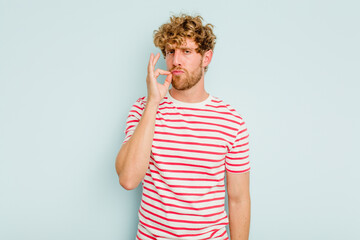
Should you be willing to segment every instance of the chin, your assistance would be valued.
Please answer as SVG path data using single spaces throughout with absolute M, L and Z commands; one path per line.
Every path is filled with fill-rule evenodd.
M 186 80 L 182 80 L 178 78 L 179 79 L 173 79 L 172 82 L 172 87 L 177 90 L 184 90 L 188 89 L 188 83 L 184 81 Z
M 191 85 L 187 83 L 185 84 L 180 85 L 172 84 L 172 86 L 173 88 L 180 91 L 188 90 L 189 89 L 196 85 L 196 84 Z
M 173 88 L 179 91 L 187 90 L 189 88 L 186 86 L 180 86 L 172 85 Z

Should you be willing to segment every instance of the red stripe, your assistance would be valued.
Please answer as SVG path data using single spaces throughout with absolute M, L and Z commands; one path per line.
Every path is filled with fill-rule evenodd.
M 158 225 L 165 227 L 169 229 L 176 230 L 194 231 L 199 231 L 208 228 L 208 225 L 207 227 L 197 228 L 192 228 L 178 227 L 170 226 L 160 222 L 156 221 L 155 220 L 150 218 L 146 216 L 140 211 L 139 210 L 139 214 L 144 218 L 147 220 L 157 224 Z M 211 229 L 210 231 L 200 234 L 195 234 L 179 235 L 172 233 L 168 232 L 169 234 L 174 235 L 180 237 L 196 236 L 203 235 L 212 231 Z M 216 224 L 219 225 L 228 225 L 224 223 L 220 224 Z M 154 226 L 150 226 L 148 227 L 155 228 Z M 162 229 L 161 230 L 162 231 L 167 231 L 163 229 Z M 144 222 L 140 223 L 143 224 L 143 223 Z M 156 229 L 159 230 L 160 230 L 160 229 Z
M 169 104 L 169 105 L 173 103 L 171 102 L 167 102 L 165 101 L 159 104 L 159 106 L 161 106 L 165 104 Z M 175 107 L 174 106 L 174 108 L 175 108 Z
M 245 149 L 247 150 L 237 151 L 234 152 L 233 150 L 231 153 L 232 154 L 244 153 L 249 151 L 249 149 Z
M 210 206 L 197 208 L 195 207 L 191 207 L 181 206 L 173 204 L 165 203 L 160 200 L 150 196 L 145 193 L 143 193 L 144 196 L 154 201 L 156 201 L 162 204 L 162 205 L 172 207 L 184 209 L 196 211 L 206 210 L 216 208 L 223 208 L 226 206 L 223 204 Z
M 151 185 L 152 185 L 157 189 L 158 189 L 169 192 L 176 195 L 185 196 L 204 196 L 209 194 L 220 193 L 224 193 L 225 191 L 226 190 L 221 190 L 211 191 L 204 193 L 183 193 L 175 192 L 170 189 L 157 186 L 152 182 L 144 179 L 144 183 L 145 182 Z
M 223 185 L 207 186 L 195 186 L 181 185 L 177 185 L 169 184 L 161 179 L 156 178 L 148 173 L 147 172 L 145 176 L 151 177 L 154 181 L 160 182 L 170 187 L 178 188 L 182 188 L 197 189 L 207 189 L 211 188 L 210 189 L 215 187 L 219 187 L 221 188 L 225 186 Z
M 163 139 L 154 138 L 153 141 L 154 143 L 154 141 L 171 143 L 185 144 L 192 145 L 206 146 L 213 147 L 225 148 L 228 147 L 220 144 L 211 144 L 195 142 L 189 142 L 179 141 Z
M 198 111 L 212 112 L 214 113 L 225 114 L 230 115 L 237 118 L 242 119 L 241 117 L 232 113 L 227 112 L 223 112 L 207 109 L 192 108 L 182 107 L 177 107 L 177 109 L 188 110 L 193 111 L 191 110 Z
M 218 137 L 204 136 L 199 136 L 188 134 L 179 134 L 166 132 L 154 131 L 155 134 L 158 134 L 169 135 L 183 137 L 189 137 L 205 139 L 210 139 L 223 141 L 228 143 L 231 144 L 230 142 L 223 138 Z
M 139 229 L 137 230 L 143 235 L 154 240 L 156 240 L 156 238 L 151 236 L 147 234 L 146 234 Z
M 238 145 L 233 146 L 233 148 L 243 147 L 244 146 L 249 145 L 249 142 L 246 142 L 246 143 Z
M 225 128 L 232 130 L 237 131 L 238 129 L 228 126 L 222 124 L 218 124 L 209 122 L 195 121 L 189 121 L 181 119 L 170 119 L 160 118 L 156 118 L 156 120 L 160 120 L 161 122 L 161 120 L 169 122 L 182 122 L 192 124 L 201 124 L 208 125 L 217 126 Z
M 139 119 L 133 119 L 135 120 L 130 120 L 126 122 L 127 125 L 134 122 L 139 122 Z
M 162 199 L 166 198 L 172 200 L 181 202 L 186 203 L 194 204 L 195 203 L 206 203 L 216 201 L 220 201 L 218 200 L 224 201 L 225 199 L 224 197 L 220 197 L 208 199 L 204 199 L 200 200 L 192 201 L 180 199 L 173 197 L 161 194 L 160 194 L 156 191 L 152 189 L 148 188 L 144 186 L 143 189 L 145 189 L 150 192 L 152 192 L 156 194 L 162 198 Z
M 158 109 L 158 110 L 162 110 L 171 109 L 176 109 L 176 107 L 170 104 L 168 105 L 170 106 L 159 108 Z
M 191 160 L 199 161 L 214 162 L 220 162 L 224 160 L 226 158 L 218 159 L 220 160 L 215 159 L 199 158 L 183 156 L 174 155 L 164 154 L 160 154 L 152 152 L 153 156 L 156 156 L 170 158 L 174 158 L 175 160 L 175 158 Z
M 239 135 L 247 131 L 247 128 L 243 129 L 242 130 L 238 132 L 238 136 Z M 245 122 L 241 123 L 244 124 L 244 123 Z
M 248 138 L 249 136 L 249 134 L 241 138 L 236 140 L 235 143 L 243 140 Z
M 160 164 L 166 165 L 181 166 L 187 166 L 197 168 L 214 169 L 224 166 L 224 163 L 221 164 L 217 166 L 206 166 L 193 164 L 179 163 L 173 162 L 175 163 L 168 162 L 164 162 L 156 160 L 155 159 L 151 157 L 151 158 L 155 163 Z
M 133 107 L 137 108 L 142 111 L 144 110 L 144 107 L 140 107 L 136 105 L 133 105 Z
M 190 152 L 195 153 L 199 153 L 215 155 L 224 155 L 227 153 L 225 152 L 217 152 L 205 151 L 189 149 L 172 148 L 168 147 L 164 147 L 156 146 L 152 145 L 152 148 L 166 150 L 175 151 Z
M 125 139 L 129 140 L 131 138 L 132 134 L 125 137 L 127 138 Z M 124 133 L 127 135 L 128 133 L 129 132 Z
M 211 230 L 207 232 L 199 234 L 187 234 L 179 235 L 163 229 L 155 227 L 151 225 L 147 224 L 140 220 L 139 222 L 143 225 L 148 227 L 149 228 L 155 229 L 155 230 L 164 232 L 171 235 L 181 238 L 188 237 L 196 237 L 202 235 L 204 235 L 210 232 L 211 232 Z M 144 217 L 146 219 L 152 222 L 158 223 L 156 222 L 151 220 L 151 219 Z M 226 225 L 229 223 L 223 223 L 221 224 L 217 224 L 220 225 Z M 177 229 L 175 228 L 167 227 L 171 229 Z M 163 224 L 158 224 L 161 225 L 165 225 Z M 178 229 L 181 230 L 183 229 Z M 186 230 L 185 228 L 184 230 Z
M 226 157 L 227 159 L 236 160 L 241 160 L 245 159 L 249 157 L 249 155 L 248 155 L 244 157 L 239 157 L 235 158 L 227 156 Z
M 185 130 L 198 131 L 209 132 L 213 132 L 220 133 L 227 136 L 235 138 L 234 137 L 236 136 L 219 130 L 211 129 L 201 129 L 186 127 L 178 127 L 165 125 L 155 124 L 156 127 L 168 128 L 172 129 Z
M 232 173 L 242 173 L 246 172 L 250 170 L 250 168 L 244 170 L 238 171 L 229 170 L 228 167 L 226 170 Z
M 228 108 L 228 106 L 222 105 L 217 106 L 206 104 L 207 107 L 220 108 Z
M 170 214 L 186 216 L 203 217 L 211 217 L 222 214 L 225 212 L 223 211 L 218 212 L 211 214 L 202 214 L 204 215 L 198 214 L 193 214 L 177 212 L 171 211 L 167 211 L 162 208 L 158 207 L 147 202 L 143 199 L 142 202 L 143 203 L 146 205 L 147 205 L 152 208 L 157 209 L 157 210 L 165 212 L 166 214 Z
M 212 116 L 201 115 L 189 114 L 176 113 L 178 112 L 174 113 L 161 113 L 161 115 L 180 115 L 184 117 L 196 117 L 200 118 L 213 119 L 222 120 L 230 122 L 237 124 L 241 124 L 237 121 L 235 121 L 227 118 Z
M 130 128 L 133 128 L 137 126 L 135 125 L 132 125 L 128 126 L 125 130 L 126 134 L 128 132 Z
M 217 230 L 213 230 L 213 233 L 211 234 L 209 239 L 214 238 L 212 237 L 216 234 Z
M 140 117 L 142 114 L 135 110 L 130 110 L 129 113 L 137 113 Z
M 240 164 L 231 164 L 227 162 L 226 165 L 237 167 L 242 166 L 248 165 L 249 164 L 249 160 L 248 162 Z
M 221 235 L 220 235 L 216 237 L 221 237 L 225 235 L 227 233 L 225 228 L 223 232 Z M 228 239 L 227 237 L 225 240 Z
M 220 182 L 224 180 L 224 178 L 218 179 L 201 178 L 188 178 L 172 177 L 166 177 L 160 174 L 161 173 L 155 170 L 150 170 L 151 173 L 153 173 L 157 174 L 164 179 L 169 180 L 187 181 L 199 181 L 206 182 L 204 181 L 209 182 Z
M 160 168 L 152 162 L 148 163 L 153 166 L 159 170 L 159 171 L 163 172 L 167 172 L 182 173 L 200 174 L 206 174 L 204 175 L 214 176 L 218 175 L 225 172 L 224 171 L 224 170 L 219 171 L 214 173 L 212 173 L 201 171 L 194 171 L 186 170 L 188 171 L 182 170 L 174 170 L 164 169 Z M 223 166 L 222 164 L 221 166 Z
M 138 116 L 132 115 L 134 114 L 130 114 L 129 113 L 128 118 L 133 117 L 137 119 L 138 119 Z
M 146 209 L 142 206 L 141 205 L 141 209 L 145 212 L 156 217 L 167 221 L 174 222 L 182 223 L 195 224 L 211 224 L 218 223 L 218 222 L 227 218 L 227 216 L 224 217 L 216 220 L 214 221 L 195 221 L 185 220 L 169 218 L 165 217 L 150 211 Z

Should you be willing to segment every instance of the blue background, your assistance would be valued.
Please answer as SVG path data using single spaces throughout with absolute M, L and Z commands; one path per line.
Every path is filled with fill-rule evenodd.
M 137 225 L 137 211 L 140 200 L 141 188 L 128 192 L 120 187 L 114 166 L 115 158 L 123 140 L 126 118 L 131 105 L 140 97 L 146 95 L 146 66 L 151 52 L 160 52 L 152 44 L 152 32 L 175 13 L 201 14 L 206 21 L 215 25 L 215 32 L 218 37 L 213 59 L 205 78 L 207 91 L 229 103 L 242 114 L 250 131 L 252 171 L 251 176 L 252 216 L 250 240 L 272 239 L 283 240 L 311 239 L 318 240 L 359 239 L 359 182 L 359 120 L 360 60 L 359 1 L 321 1 L 317 0 L 291 1 L 280 0 L 226 1 L 110 1 L 67 0 L 63 1 L 9 1 L 0 0 L 0 233 L 0 239 L 56 240 L 69 239 L 134 239 Z M 166 68 L 162 57 L 157 67 Z

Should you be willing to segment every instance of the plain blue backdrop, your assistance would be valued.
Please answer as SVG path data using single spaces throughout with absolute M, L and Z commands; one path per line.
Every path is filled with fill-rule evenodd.
M 301 240 L 305 239 L 318 240 L 360 239 L 359 228 L 360 179 L 359 128 L 360 57 L 359 1 L 309 1 L 262 0 L 246 1 L 190 1 L 117 1 L 113 0 L 93 1 L 78 0 L 54 1 L 36 0 L 30 1 L 0 0 L 0 240 L 40 240 L 87 239 L 129 240 L 135 238 L 141 189 L 126 191 L 120 187 L 114 166 L 115 159 L 124 137 L 125 122 L 130 107 L 138 98 L 146 95 L 146 68 L 150 53 L 160 52 L 152 43 L 152 31 L 167 21 L 170 15 L 180 13 L 201 14 L 207 22 L 214 24 L 217 37 L 213 60 L 205 77 L 207 91 L 235 107 L 244 118 L 250 131 L 252 169 L 251 176 L 252 216 L 250 239 Z M 157 67 L 166 68 L 162 57 Z

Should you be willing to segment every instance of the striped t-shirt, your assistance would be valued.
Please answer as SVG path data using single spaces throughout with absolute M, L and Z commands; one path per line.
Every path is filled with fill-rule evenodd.
M 221 100 L 210 95 L 205 101 L 198 103 L 187 103 L 176 100 L 169 94 L 161 101 L 156 115 L 155 130 L 149 162 L 149 166 L 142 183 L 143 188 L 142 199 L 139 211 L 139 221 L 137 239 L 146 240 L 193 239 L 228 239 L 225 226 L 229 223 L 225 208 L 225 185 L 224 180 L 226 171 L 233 173 L 244 173 L 250 170 L 249 159 L 248 133 L 243 119 L 232 107 Z M 142 115 L 146 102 L 146 97 L 139 99 L 132 107 L 128 116 L 124 142 L 130 139 Z

